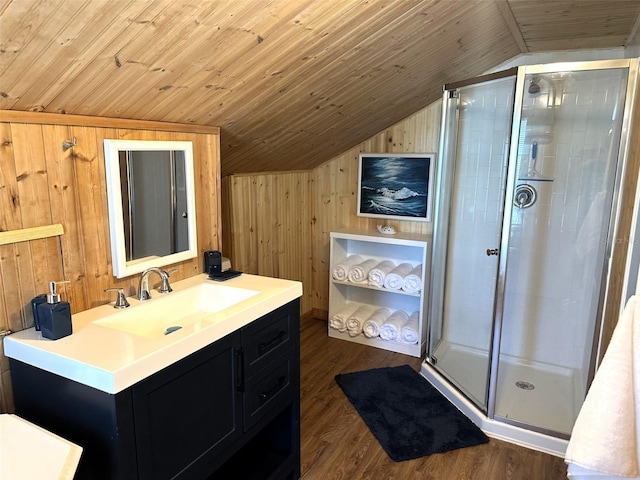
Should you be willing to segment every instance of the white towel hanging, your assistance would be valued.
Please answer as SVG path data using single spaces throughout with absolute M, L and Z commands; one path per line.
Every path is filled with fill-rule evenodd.
M 570 466 L 575 465 L 588 469 L 597 474 L 613 475 L 622 478 L 640 478 L 640 296 L 636 295 L 630 298 L 615 328 L 609 345 L 576 420 L 564 459 Z

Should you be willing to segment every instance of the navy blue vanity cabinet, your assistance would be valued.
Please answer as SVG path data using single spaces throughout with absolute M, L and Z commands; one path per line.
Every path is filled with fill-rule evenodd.
M 134 385 L 131 392 L 137 458 L 138 478 L 145 479 L 201 478 L 187 473 L 205 470 L 211 457 L 231 446 L 243 435 L 240 384 L 240 370 L 237 365 L 242 346 L 240 332 L 235 332 Z
M 299 382 L 299 300 L 296 299 L 115 395 L 109 394 L 12 359 L 10 363 L 17 414 L 82 446 L 83 453 L 75 479 L 185 479 L 206 480 L 229 479 L 292 480 L 300 477 Z
M 294 480 L 300 477 L 300 438 L 299 411 L 300 399 L 299 298 L 252 322 L 242 329 L 242 402 L 244 435 L 240 441 L 243 445 L 229 450 L 235 453 L 218 466 L 209 480 L 249 479 L 254 480 Z
M 137 478 L 137 468 L 135 434 L 133 427 L 133 416 L 130 388 L 116 395 L 110 394 L 65 378 L 16 360 L 9 358 L 16 414 L 79 445 L 84 449 L 74 479 L 130 479 Z M 34 461 L 38 461 L 37 452 L 33 451 Z

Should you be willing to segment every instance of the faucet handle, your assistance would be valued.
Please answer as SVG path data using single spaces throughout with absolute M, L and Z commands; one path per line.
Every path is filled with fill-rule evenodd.
M 170 275 L 178 271 L 177 269 L 173 269 L 168 271 L 163 270 L 162 273 L 161 278 L 162 282 L 161 286 L 159 290 L 160 293 L 169 293 L 173 291 L 173 290 L 170 284 L 169 279 Z
M 114 308 L 121 309 L 129 307 L 130 305 L 125 296 L 124 289 L 122 288 L 109 288 L 104 290 L 105 292 L 112 291 L 117 291 L 117 297 L 116 301 L 114 305 Z

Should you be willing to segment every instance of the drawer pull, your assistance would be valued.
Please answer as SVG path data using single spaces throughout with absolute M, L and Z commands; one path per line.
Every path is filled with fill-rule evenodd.
M 238 391 L 243 392 L 244 390 L 244 370 L 243 366 L 244 362 L 243 352 L 242 350 L 234 349 L 235 361 L 235 386 Z
M 281 343 L 282 343 L 284 339 L 287 335 L 287 331 L 280 331 L 273 339 L 267 342 L 260 343 L 258 346 L 259 355 L 262 355 L 267 352 L 271 350 Z
M 259 395 L 260 405 L 264 404 L 267 400 L 279 391 L 285 386 L 287 378 L 286 376 L 280 376 L 278 379 L 277 384 L 272 387 L 272 388 L 265 392 L 261 392 Z

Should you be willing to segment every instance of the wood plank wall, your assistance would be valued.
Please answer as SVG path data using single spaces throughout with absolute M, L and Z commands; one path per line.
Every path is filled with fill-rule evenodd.
M 0 329 L 20 330 L 32 326 L 33 320 L 29 302 L 35 295 L 46 292 L 49 281 L 68 280 L 70 284 L 60 287 L 61 297 L 71 303 L 73 313 L 114 301 L 113 295 L 102 291 L 110 287 L 124 287 L 128 295 L 133 295 L 137 287 L 138 276 L 116 279 L 112 273 L 104 160 L 103 139 L 180 140 L 193 142 L 196 183 L 196 208 L 199 252 L 221 248 L 219 129 L 215 127 L 198 128 L 186 125 L 23 112 L 0 111 L 0 232 L 59 223 L 63 225 L 64 234 L 56 237 L 0 246 Z M 7 359 L 0 348 L 0 412 L 13 411 Z M 171 277 L 177 280 L 203 272 L 201 255 L 195 259 L 172 265 L 179 270 Z M 62 140 L 71 140 L 75 135 L 78 144 L 67 152 L 62 151 Z
M 329 231 L 345 227 L 376 228 L 377 220 L 356 216 L 359 152 L 424 153 L 437 152 L 441 110 L 441 101 L 436 103 L 362 143 L 352 149 L 311 171 L 281 173 L 232 175 L 223 178 L 223 210 L 224 254 L 230 258 L 233 268 L 249 273 L 278 276 L 303 282 L 304 295 L 301 309 L 303 313 L 313 311 L 321 317 L 328 308 Z M 394 221 L 388 223 L 405 232 L 431 233 L 431 223 Z
M 231 260 L 232 268 L 244 272 L 299 281 L 303 282 L 303 296 L 301 300 L 301 312 L 306 313 L 313 308 L 311 301 L 314 290 L 312 283 L 312 259 L 311 240 L 313 189 L 311 171 L 298 172 L 231 175 L 223 178 L 222 188 L 223 196 L 223 243 L 225 247 L 222 253 Z

